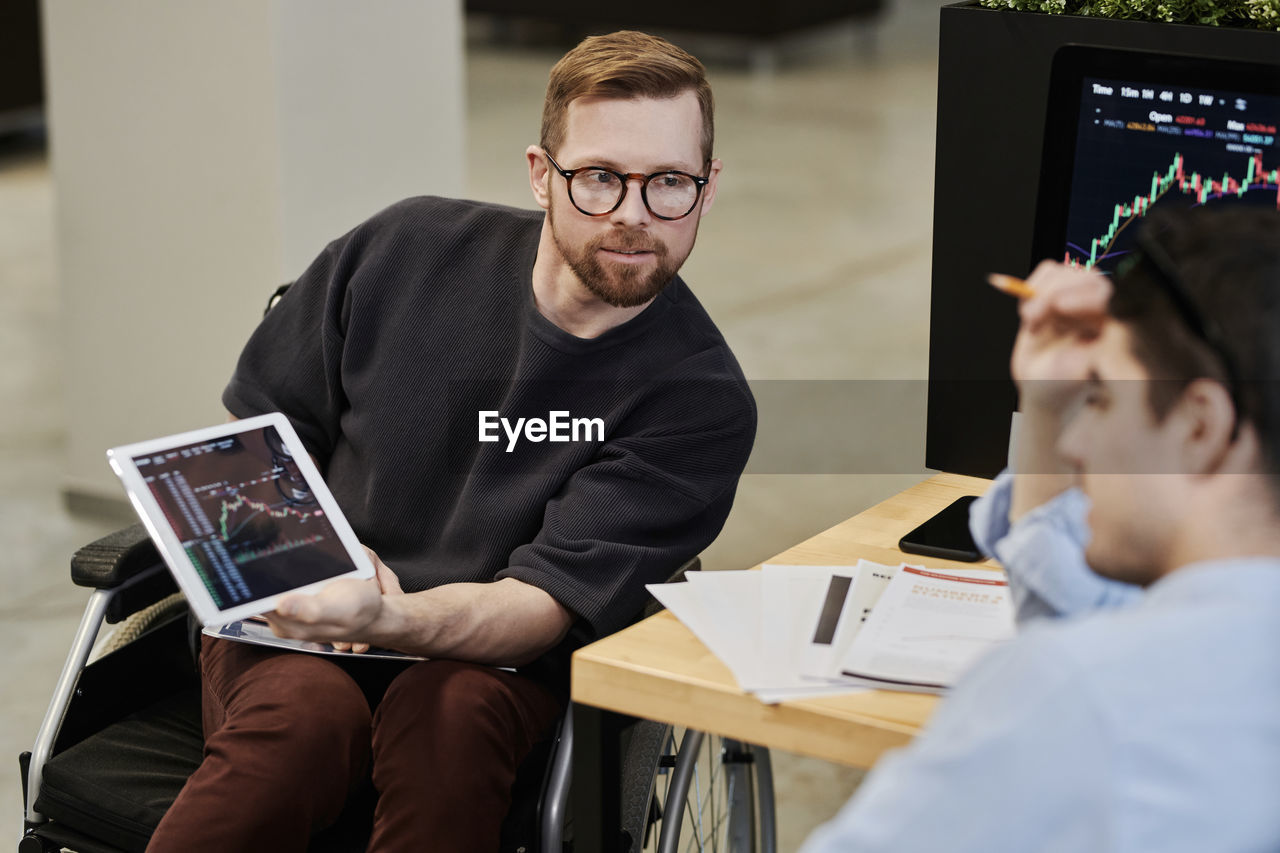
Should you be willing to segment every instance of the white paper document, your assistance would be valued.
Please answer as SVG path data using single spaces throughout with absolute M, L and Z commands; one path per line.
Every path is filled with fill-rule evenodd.
M 767 597 L 765 571 L 744 570 L 690 573 L 685 583 L 650 585 L 648 590 L 727 666 L 740 687 L 770 703 L 779 701 L 851 692 L 860 688 L 844 680 L 843 684 L 806 677 L 795 667 L 796 647 L 785 638 L 813 630 L 811 625 L 793 629 L 789 626 L 802 624 L 783 616 L 785 605 Z M 786 599 L 791 602 L 798 597 L 784 592 Z M 825 567 L 826 578 L 834 567 Z M 777 589 L 769 589 L 770 594 L 778 595 Z
M 815 626 L 815 643 L 831 634 L 823 654 L 811 654 L 806 660 L 808 674 L 838 681 L 842 676 L 842 661 L 849 647 L 889 582 L 898 573 L 899 567 L 883 565 L 861 559 L 851 574 L 853 579 L 850 589 L 846 592 L 842 609 L 834 626 L 830 624 L 831 614 L 824 608 L 821 622 Z
M 892 592 L 904 572 L 914 582 L 919 578 L 955 585 L 964 579 L 972 580 L 958 590 L 997 590 L 1007 600 L 1004 573 L 987 569 L 926 570 L 907 566 L 889 566 L 862 560 L 855 566 L 807 566 L 766 564 L 759 570 L 690 573 L 685 583 L 650 585 L 648 590 L 727 666 L 741 688 L 770 703 L 881 688 L 936 691 L 936 672 L 917 662 L 906 677 L 892 681 L 855 677 L 846 673 L 855 651 L 864 656 L 874 647 L 873 665 L 916 651 L 926 663 L 947 668 L 952 657 L 967 660 L 977 649 L 967 611 L 916 602 Z M 881 610 L 919 617 L 904 623 L 898 617 L 886 627 L 876 621 Z M 880 642 L 896 642 L 903 648 L 883 651 Z M 874 638 L 864 641 L 861 637 L 874 627 Z M 865 674 L 882 678 L 874 665 Z M 941 651 L 920 640 L 935 639 Z
M 760 573 L 753 571 L 691 572 L 684 583 L 658 584 L 646 586 L 656 599 L 692 631 L 703 644 L 726 664 L 740 685 L 753 679 L 759 656 L 758 634 L 755 630 L 755 616 L 760 610 Z
M 942 572 L 904 565 L 889 583 L 842 659 L 841 670 L 847 675 L 915 689 L 942 690 L 954 684 L 958 677 L 989 647 L 1014 635 L 1014 620 L 1007 582 L 1002 574 L 980 570 L 961 572 Z
M 848 591 L 853 585 L 855 573 L 851 567 L 782 565 L 765 564 L 762 568 L 762 607 L 759 628 L 763 643 L 757 682 L 746 689 L 816 686 L 822 680 L 828 680 L 830 645 L 843 612 Z

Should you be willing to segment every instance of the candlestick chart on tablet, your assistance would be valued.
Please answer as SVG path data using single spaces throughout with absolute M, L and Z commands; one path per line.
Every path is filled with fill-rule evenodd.
M 216 604 L 222 608 L 337 575 L 350 568 L 348 558 L 328 520 L 273 427 L 186 446 L 153 457 L 136 460 L 146 482 Z

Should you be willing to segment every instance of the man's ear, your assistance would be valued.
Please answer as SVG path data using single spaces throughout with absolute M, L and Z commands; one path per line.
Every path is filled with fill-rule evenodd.
M 550 203 L 550 192 L 549 179 L 550 171 L 547 159 L 542 149 L 536 145 L 530 145 L 526 150 L 526 156 L 529 167 L 529 179 L 532 192 L 537 204 L 544 209 L 549 209 Z
M 723 167 L 722 161 L 717 158 L 710 161 L 710 168 L 708 174 L 708 182 L 704 187 L 701 201 L 700 216 L 707 214 L 713 205 L 718 185 L 718 179 Z
M 1227 389 L 1219 382 L 1204 378 L 1191 381 L 1168 417 L 1177 418 L 1182 428 L 1181 451 L 1184 472 L 1195 474 L 1212 473 L 1220 468 L 1235 439 L 1235 428 L 1238 415 Z

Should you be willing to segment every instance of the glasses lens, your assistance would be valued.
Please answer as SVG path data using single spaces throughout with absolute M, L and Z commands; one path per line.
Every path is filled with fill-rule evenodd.
M 623 191 L 624 185 L 617 175 L 602 169 L 586 169 L 575 174 L 570 183 L 571 199 L 578 208 L 585 213 L 595 215 L 606 213 L 612 210 L 617 204 Z
M 691 211 L 699 195 L 699 187 L 692 177 L 682 173 L 671 172 L 652 175 L 646 185 L 646 195 L 650 210 L 656 215 L 671 218 L 682 217 Z

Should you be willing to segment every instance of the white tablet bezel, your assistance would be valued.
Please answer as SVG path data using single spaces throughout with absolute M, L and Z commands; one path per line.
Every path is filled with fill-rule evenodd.
M 165 562 L 175 577 L 196 616 L 205 626 L 217 626 L 273 610 L 280 597 L 295 593 L 314 593 L 336 580 L 347 578 L 369 579 L 375 576 L 374 568 L 307 451 L 286 417 L 280 413 L 271 413 L 206 428 L 116 447 L 107 451 L 108 462 L 121 480 L 134 508 Z M 290 590 L 221 609 L 212 598 L 136 464 L 134 457 L 150 455 L 259 429 L 268 426 L 275 427 L 354 566 L 352 571 Z

